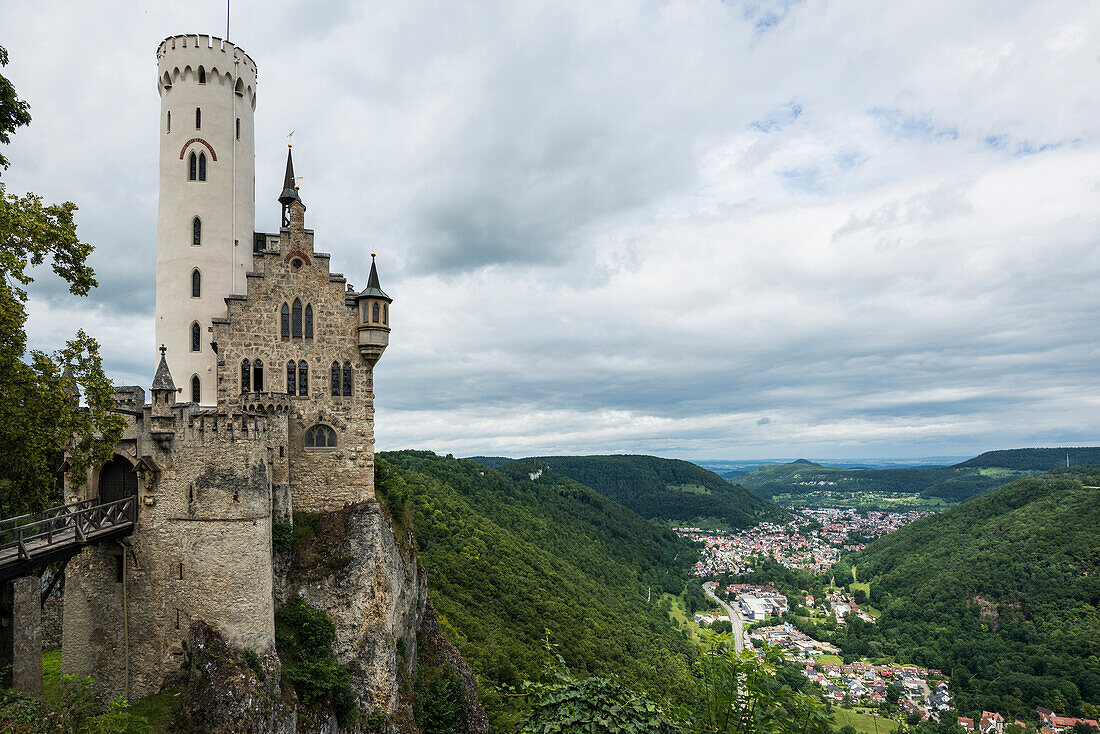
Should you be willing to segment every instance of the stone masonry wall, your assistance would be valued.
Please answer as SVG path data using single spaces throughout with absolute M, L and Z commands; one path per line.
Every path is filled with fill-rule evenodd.
M 358 354 L 358 309 L 346 304 L 345 278 L 329 272 L 329 255 L 314 252 L 312 231 L 304 229 L 304 208 L 296 202 L 292 207 L 291 227 L 281 230 L 278 250 L 269 250 L 253 258 L 262 271 L 248 274 L 246 295 L 228 299 L 228 318 L 213 321 L 213 334 L 219 350 L 218 385 L 219 406 L 223 408 L 251 401 L 248 395 L 242 400 L 241 361 L 262 360 L 264 367 L 264 391 L 286 401 L 289 419 L 287 431 L 288 481 L 294 509 L 316 512 L 332 510 L 373 498 L 373 390 L 371 366 Z M 313 339 L 281 337 L 280 309 L 284 303 L 291 307 L 296 298 L 313 309 Z M 334 428 L 339 442 L 334 449 L 305 449 L 304 436 L 308 428 L 319 423 Z M 307 362 L 309 381 L 308 396 L 284 395 L 287 391 L 287 363 Z M 331 396 L 330 371 L 334 362 L 342 366 L 347 362 L 352 368 L 352 396 Z
M 62 666 L 65 673 L 95 674 L 98 695 L 107 698 L 127 693 L 127 666 L 130 698 L 154 693 L 184 664 L 184 644 L 193 620 L 210 621 L 231 644 L 265 653 L 274 646 L 271 555 L 271 498 L 269 457 L 274 443 L 285 441 L 285 419 L 224 414 L 187 405 L 174 407 L 176 432 L 170 444 L 159 444 L 148 435 L 149 415 L 132 423 L 125 437 L 136 445 L 136 453 L 160 466 L 160 477 L 150 488 L 139 483 L 139 520 L 126 552 L 125 585 L 118 580 L 122 546 L 90 547 L 69 563 L 66 576 Z M 124 628 L 123 605 L 127 611 Z

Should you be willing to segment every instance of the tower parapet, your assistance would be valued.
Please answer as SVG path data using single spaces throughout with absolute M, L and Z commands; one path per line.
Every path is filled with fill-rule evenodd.
M 244 291 L 247 272 L 251 270 L 255 216 L 254 110 L 256 103 L 257 68 L 253 60 L 238 46 L 216 37 L 200 34 L 169 36 L 157 47 L 158 93 L 161 99 L 160 134 L 160 191 L 158 217 L 156 279 L 156 341 L 167 346 L 172 374 L 184 387 L 184 399 L 210 406 L 215 402 L 217 357 L 210 340 L 210 320 L 226 315 L 225 298 Z

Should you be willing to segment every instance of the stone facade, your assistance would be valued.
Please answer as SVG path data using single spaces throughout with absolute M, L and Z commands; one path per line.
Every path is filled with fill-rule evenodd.
M 214 626 L 225 643 L 265 655 L 273 651 L 275 590 L 272 548 L 273 524 L 291 522 L 293 510 L 323 513 L 373 501 L 373 360 L 363 357 L 359 344 L 359 304 L 342 276 L 329 273 L 328 255 L 314 251 L 313 232 L 304 228 L 305 206 L 297 198 L 288 207 L 288 225 L 277 235 L 256 235 L 266 246 L 255 253 L 246 293 L 226 299 L 226 316 L 213 319 L 210 328 L 218 352 L 216 407 L 176 400 L 178 391 L 163 355 L 147 402 L 141 387 L 117 388 L 116 403 L 130 421 L 111 465 L 121 465 L 139 499 L 135 532 L 121 545 L 89 548 L 68 563 L 62 640 L 64 672 L 94 674 L 101 697 L 153 694 L 181 669 L 192 624 L 200 622 Z M 105 469 L 90 473 L 80 492 L 69 491 L 69 500 L 106 496 Z M 297 316 L 300 303 L 303 323 L 284 337 L 283 304 Z M 361 561 L 368 566 L 403 565 L 399 558 L 371 558 Z M 321 425 L 326 435 L 319 445 L 309 445 L 308 434 Z M 362 686 L 363 695 L 373 703 L 379 699 L 377 686 Z M 337 601 L 331 610 L 338 619 L 347 601 Z M 393 701 L 391 690 L 381 700 Z

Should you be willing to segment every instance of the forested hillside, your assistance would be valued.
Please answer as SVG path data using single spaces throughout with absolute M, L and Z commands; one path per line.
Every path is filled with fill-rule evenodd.
M 879 539 L 852 558 L 861 582 L 870 581 L 871 597 L 884 611 L 876 625 L 858 625 L 841 642 L 847 655 L 884 655 L 949 671 L 960 711 L 984 709 L 1033 718 L 1036 705 L 1095 718 L 1100 707 L 1100 468 L 1060 469 L 1042 477 L 1021 479 L 939 515 L 926 518 Z
M 696 653 L 657 605 L 661 590 L 679 594 L 698 552 L 688 543 L 586 487 L 545 469 L 534 482 L 529 477 L 535 462 L 516 462 L 495 471 L 472 461 L 443 458 L 428 452 L 403 451 L 378 455 L 377 489 L 401 536 L 414 538 L 443 630 L 478 674 L 481 697 L 491 718 L 493 731 L 513 732 L 523 710 L 523 698 L 501 695 L 525 678 L 534 678 L 548 657 L 544 647 L 547 630 L 567 664 L 577 675 L 613 675 L 630 687 L 684 702 L 690 695 L 690 663 Z
M 669 520 L 703 526 L 749 527 L 763 520 L 785 519 L 786 511 L 738 486 L 731 484 L 713 472 L 684 461 L 637 455 L 603 455 L 591 456 L 540 457 L 534 460 L 549 466 L 554 472 L 580 482 L 648 519 L 663 521 Z
M 949 467 L 922 467 L 869 470 L 853 470 L 826 466 L 803 460 L 786 464 L 765 466 L 746 474 L 736 477 L 735 481 L 762 497 L 771 499 L 779 495 L 802 495 L 824 490 L 839 493 L 899 493 L 918 494 L 926 498 L 938 498 L 953 502 L 963 501 L 1014 479 L 1039 473 L 1035 470 L 1019 470 L 996 467 L 967 466 Z
M 961 502 L 1018 478 L 1041 474 L 1065 465 L 1067 454 L 1072 466 L 1100 464 L 1100 448 L 1056 448 L 1052 449 L 1020 449 L 991 451 L 952 466 L 887 469 L 848 469 L 824 466 L 810 461 L 800 460 L 784 464 L 768 465 L 730 479 L 762 497 L 770 499 L 778 495 L 802 495 L 821 490 L 844 493 L 870 492 L 881 493 L 915 493 L 924 498 L 937 498 L 950 502 Z
M 1066 466 L 1067 459 L 1069 460 L 1070 468 L 1083 465 L 1100 466 L 1100 447 L 1088 447 L 1086 448 L 1036 448 L 989 451 L 969 460 L 959 463 L 955 467 L 1001 467 L 1010 469 L 1048 471 Z

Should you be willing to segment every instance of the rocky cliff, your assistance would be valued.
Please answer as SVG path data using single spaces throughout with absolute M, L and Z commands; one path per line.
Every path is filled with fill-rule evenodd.
M 373 500 L 335 512 L 319 514 L 296 513 L 294 529 L 277 528 L 275 567 L 276 639 L 280 655 L 265 658 L 230 648 L 214 631 L 200 626 L 193 631 L 186 685 L 187 693 L 177 720 L 190 732 L 278 732 L 282 734 L 377 732 L 420 734 L 415 707 L 421 681 L 445 677 L 462 698 L 453 715 L 469 732 L 487 732 L 486 717 L 478 702 L 476 680 L 460 654 L 440 635 L 427 592 L 426 579 L 409 544 L 397 541 L 384 510 Z M 307 649 L 327 628 L 332 643 L 323 642 L 320 655 Z M 332 662 L 323 659 L 326 649 L 331 649 Z

